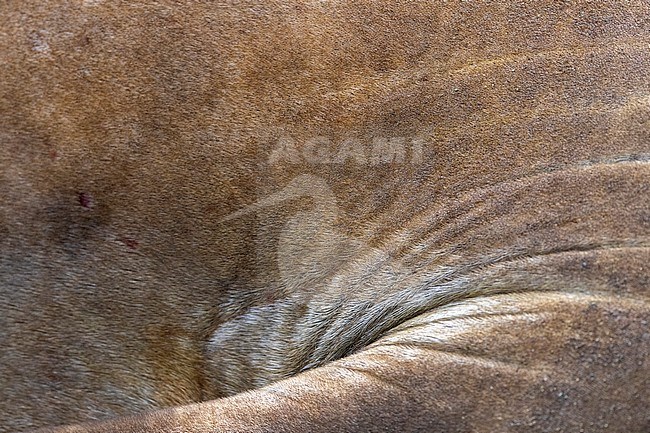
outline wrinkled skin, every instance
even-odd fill
[[[0,432],[83,423],[52,432],[368,431],[503,432],[650,432],[650,249],[650,4],[646,2],[333,2],[281,1],[208,3],[8,0],[0,6]],[[403,160],[369,150],[377,137],[404,137],[408,144]],[[342,143],[352,137],[363,143],[346,147]]]

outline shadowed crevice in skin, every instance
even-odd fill
[[[227,385],[228,393],[259,386],[349,355],[379,338],[387,330],[422,313],[465,298],[524,291],[578,291],[607,290],[584,283],[585,275],[557,277],[559,263],[567,256],[607,256],[616,253],[642,258],[650,245],[644,231],[627,233],[629,217],[633,222],[648,212],[644,203],[612,210],[618,217],[602,214],[599,188],[607,192],[607,200],[624,202],[637,194],[634,190],[612,188],[616,178],[631,172],[647,179],[647,164],[643,162],[612,162],[554,171],[486,189],[452,205],[474,213],[471,203],[482,202],[479,214],[472,219],[483,222],[479,231],[467,229],[465,219],[457,214],[446,221],[447,233],[430,242],[431,248],[445,248],[438,241],[444,238],[451,246],[451,250],[437,253],[434,261],[422,262],[412,255],[404,258],[397,254],[370,248],[364,249],[359,257],[355,257],[317,291],[294,289],[295,294],[275,304],[249,310],[216,330],[207,355],[216,370],[227,368],[229,380],[237,377],[238,363],[248,365],[246,376]],[[552,220],[540,226],[540,233],[536,233],[534,219],[529,215],[521,222],[527,227],[520,233],[516,223],[519,209],[528,210],[527,201],[540,201],[538,190],[549,191],[545,200],[549,204],[538,215],[543,218],[553,214],[589,222],[579,230],[558,237],[557,232],[563,228]],[[248,341],[266,355],[249,364],[228,345],[250,336],[248,329],[256,329],[262,322],[275,337],[260,336],[258,342]],[[470,250],[456,248],[464,237],[472,237],[476,246],[479,239],[489,239],[491,248],[480,248],[480,255],[473,257]],[[585,188],[577,187],[577,198],[549,193],[557,189],[551,185],[569,181]],[[411,246],[414,242],[406,229],[387,244],[399,247],[401,242]],[[505,243],[511,230],[518,234],[516,248]],[[556,201],[569,203],[567,208],[555,211]],[[278,348],[267,343],[279,338],[284,342]],[[599,217],[610,221],[606,224],[592,225]],[[426,258],[427,248],[420,247],[418,253]],[[495,225],[496,220],[508,221],[506,226]],[[218,336],[223,332],[229,337],[225,341]],[[319,224],[321,220],[315,215],[313,223]],[[588,199],[586,187],[594,197]],[[414,225],[416,231],[425,224]],[[584,267],[580,263],[574,273]],[[301,317],[295,311],[305,311]]]
[[[352,294],[336,302],[324,292],[324,297],[308,305],[308,314],[301,318],[290,313],[299,309],[296,304],[301,302],[299,296],[259,310],[253,309],[215,331],[209,345],[208,357],[218,378],[226,370],[229,381],[220,382],[227,393],[236,393],[248,389],[251,383],[258,387],[288,377],[293,374],[315,368],[357,352],[407,321],[431,310],[466,299],[518,292],[549,292],[580,293],[579,280],[569,281],[554,277],[549,268],[548,275],[526,274],[531,262],[542,262],[569,254],[587,252],[597,254],[617,250],[627,251],[628,258],[634,251],[647,250],[648,246],[643,247],[612,244],[599,246],[588,245],[507,258],[470,266],[432,281],[428,275],[419,278],[429,278],[420,283],[413,277],[395,283],[396,288],[410,287],[374,301],[360,301]],[[237,343],[243,339],[257,349],[251,353],[264,353],[251,364],[238,354]],[[268,334],[262,333],[257,340],[250,340],[257,323],[264,323]],[[511,269],[499,279],[495,280],[485,276],[500,268]],[[248,367],[244,376],[239,376],[238,370],[242,364]],[[284,341],[281,345],[270,344],[280,339]],[[481,314],[469,318],[484,318]],[[228,336],[222,341],[221,332]]]
[[[449,432],[461,422],[469,430],[483,431],[487,421],[493,430],[544,432],[549,427],[608,432],[613,421],[624,427],[639,425],[634,421],[642,407],[634,399],[628,404],[593,409],[591,401],[624,391],[630,396],[647,395],[647,379],[640,376],[648,361],[639,354],[629,358],[619,356],[621,348],[630,343],[645,344],[640,322],[647,313],[647,306],[637,301],[619,303],[610,299],[588,295],[524,293],[514,296],[506,295],[463,301],[415,319],[421,327],[421,335],[438,340],[430,346],[408,347],[417,335],[409,331],[398,332],[352,356],[253,392],[244,393],[227,399],[121,419],[110,423],[65,428],[56,432],[103,432],[110,427],[122,431],[138,431],[146,426],[153,431],[172,431],[191,419],[192,433],[209,432],[220,423],[229,431],[246,431],[254,425],[255,431],[295,431],[296,427],[310,426],[322,432],[353,425],[353,430],[384,431],[396,417],[410,419],[400,411],[413,409],[413,419],[405,427],[405,431],[420,431],[435,427]],[[619,324],[601,320],[618,309],[629,315]],[[484,320],[472,318],[473,310],[493,313]],[[447,317],[455,318],[457,326],[440,325],[438,319]],[[574,345],[583,341],[582,334],[592,346],[580,352]],[[611,371],[611,380],[600,380],[603,369]],[[619,387],[621,380],[630,381],[633,389]],[[283,416],[290,416],[293,424],[286,428]],[[530,311],[531,320],[515,312]],[[566,367],[575,363],[582,367],[577,370]],[[521,345],[521,333],[525,334],[526,347]],[[378,419],[383,419],[380,429],[375,427]],[[587,318],[592,319],[587,327],[582,321]],[[620,340],[626,334],[630,341]],[[371,375],[362,374],[369,368]]]
[[[519,285],[501,285],[481,283],[482,275],[495,267],[506,266],[515,262],[525,262],[531,259],[580,251],[608,251],[611,247],[607,246],[598,248],[586,247],[549,252],[543,254],[498,261],[488,264],[475,265],[443,278],[425,283],[421,286],[407,280],[398,285],[412,287],[373,305],[358,304],[359,311],[354,310],[355,301],[349,299],[338,309],[332,309],[330,315],[322,314],[318,315],[329,330],[307,339],[315,342],[314,351],[309,357],[313,363],[307,364],[302,370],[316,367],[330,361],[349,355],[378,339],[383,333],[416,316],[430,310],[464,299],[480,296],[488,296],[496,294],[540,290],[545,291],[542,287],[535,289],[529,285],[523,285],[527,278],[520,278]],[[549,285],[548,290],[559,290],[554,286]],[[617,249],[626,247],[612,246]],[[348,345],[346,341],[353,342]]]

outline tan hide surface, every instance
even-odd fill
[[[607,432],[650,432],[650,2],[646,1],[200,1],[5,0],[0,3],[0,433],[89,422],[56,432],[181,432],[254,431]]]

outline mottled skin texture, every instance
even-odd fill
[[[89,422],[53,432],[212,432],[219,431],[650,432],[650,2],[523,2],[314,1],[158,2],[6,0],[0,3],[0,432]],[[330,137],[334,144],[352,136],[371,144],[373,137],[416,137],[424,143],[421,161],[372,165],[367,160],[321,163],[271,157],[280,136],[290,136],[301,156],[312,136]],[[279,201],[250,208],[269,195]]]

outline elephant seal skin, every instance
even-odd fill
[[[532,431],[647,432],[650,428],[650,307],[648,293],[650,249],[650,5],[646,2],[322,2],[152,3],[47,1],[5,2],[0,6],[0,386],[0,431],[102,432],[323,431]]]

